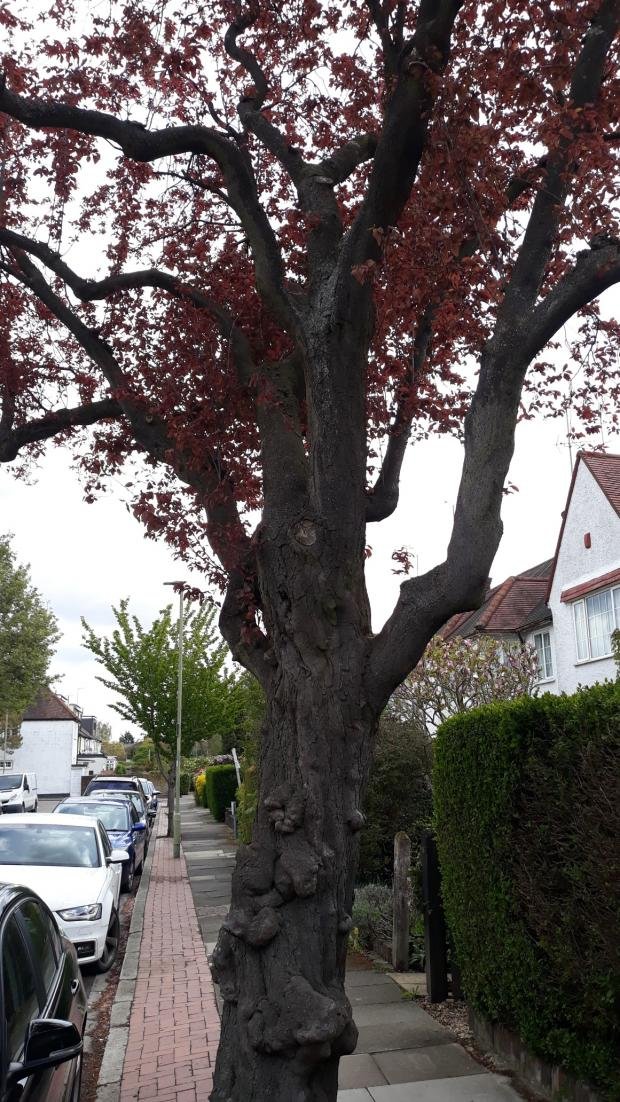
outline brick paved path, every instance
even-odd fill
[[[212,1088],[215,1057],[219,1036],[219,1020],[206,953],[197,920],[184,858],[173,860],[171,839],[158,838],[156,846],[146,906],[137,980],[131,1013],[129,1035],[121,1082],[120,1102],[204,1102]]]

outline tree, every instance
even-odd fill
[[[21,743],[19,728],[23,713],[36,698],[38,691],[47,683],[49,666],[56,644],[60,637],[54,615],[45,605],[38,591],[32,586],[28,567],[19,565],[11,548],[9,536],[0,535],[0,730],[4,731],[6,721],[8,729],[7,749],[16,749]]]
[[[97,635],[83,618],[84,645],[104,667],[108,676],[97,676],[102,684],[120,697],[111,707],[125,720],[136,724],[145,732],[146,738],[142,743],[127,739],[129,732],[120,737],[127,747],[132,746],[132,760],[140,765],[144,743],[152,746],[155,763],[168,781],[168,835],[172,834],[175,773],[177,697],[177,624],[172,615],[172,606],[167,606],[147,630],[129,612],[129,600],[125,599],[113,610],[116,626],[110,637]],[[182,754],[187,755],[198,737],[209,738],[232,725],[235,715],[234,680],[223,670],[227,649],[213,627],[216,610],[206,604],[197,610],[190,610],[185,621],[183,662],[183,700],[181,742]]]
[[[389,713],[398,719],[413,723],[432,736],[441,723],[453,715],[495,701],[511,699],[531,693],[538,674],[538,664],[535,650],[529,646],[518,644],[507,644],[488,636],[469,638],[454,637],[448,641],[436,636],[428,646],[421,661],[394,693],[389,705]]]
[[[102,742],[103,751],[107,757],[114,757],[119,761],[125,761],[127,756],[125,744],[119,741],[105,740]]]
[[[136,740],[133,735],[130,731],[125,731],[120,737],[119,741],[126,747],[134,745]]]
[[[154,744],[152,739],[148,738],[147,737],[135,744],[132,754],[132,761],[133,765],[148,768],[154,763]]]
[[[3,5],[0,20],[13,45],[0,95],[4,146],[0,274],[3,280],[1,459],[40,455],[49,438],[73,443],[91,500],[122,474],[136,516],[224,589],[220,625],[235,658],[259,679],[267,701],[254,842],[239,853],[231,910],[214,955],[225,1003],[213,1099],[335,1100],[339,1057],[357,1041],[342,983],[364,794],[378,716],[443,621],[480,603],[501,533],[500,510],[518,418],[571,409],[573,425],[597,431],[600,406],[620,407],[613,352],[619,326],[600,315],[596,299],[620,278],[618,222],[617,32],[620,0],[576,0],[532,5],[531,0],[286,0],[277,6],[230,0],[155,5],[39,0],[42,20]],[[367,527],[395,511],[406,443],[433,432],[453,432],[463,439],[464,461],[447,558],[427,573],[404,581],[393,613],[378,634],[372,634],[364,574]],[[555,357],[547,351],[566,331],[568,345]],[[88,245],[72,258],[68,247],[77,239]]]

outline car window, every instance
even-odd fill
[[[14,1061],[18,1057],[24,1044],[27,1027],[31,1019],[38,1016],[39,1006],[35,976],[29,956],[15,918],[11,916],[5,925],[2,938],[2,983],[8,1046],[8,1061]]]
[[[59,955],[59,945],[58,936],[51,920],[38,903],[32,900],[21,905],[18,912],[22,917],[31,940],[34,958],[39,973],[44,984],[46,993],[48,993],[56,972]]]
[[[136,791],[136,782],[128,780],[126,781],[117,781],[101,780],[92,782],[88,785],[86,793],[88,795],[95,791],[103,790],[114,791]]]
[[[0,821],[0,865],[18,865],[80,867],[94,868],[100,866],[99,854],[93,827],[57,824],[46,824],[38,825],[35,818],[33,823],[24,823],[12,825]]]
[[[98,802],[93,799],[92,803],[69,804],[61,805],[56,809],[56,813],[63,814],[75,814],[95,818],[101,821],[108,830],[126,831],[129,826],[127,816],[127,807],[105,802]]]
[[[100,828],[99,832],[102,846],[104,854],[104,857],[109,857],[112,852],[112,845],[108,836],[104,825],[100,821]]]
[[[136,808],[132,803],[130,810],[132,825],[140,821],[140,816]]]

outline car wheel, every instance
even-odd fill
[[[120,937],[120,924],[117,911],[113,909],[111,915],[105,942],[104,950],[100,959],[96,963],[96,970],[100,973],[106,973],[113,965],[117,956]]]
[[[132,858],[126,873],[123,877],[122,887],[124,891],[130,893],[133,891],[135,878],[135,858]]]
[[[25,803],[22,803],[21,808],[21,812],[23,815],[26,811],[25,807]]]

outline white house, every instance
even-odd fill
[[[12,752],[11,771],[36,773],[39,796],[61,796],[80,793],[82,777],[95,775],[104,769],[106,759],[102,750],[95,717],[83,717],[78,706],[70,704],[63,698],[45,687],[39,694],[34,704],[25,712],[20,731],[22,741],[20,747]]]
[[[554,558],[535,566],[491,589],[481,609],[453,617],[442,630],[443,637],[470,636],[482,632],[510,642],[528,642],[536,647],[540,671],[539,687],[543,691],[572,693],[581,685],[588,685],[616,677],[616,669],[612,654],[611,635],[616,628],[620,629],[620,456],[583,451],[578,454],[564,511]]]

